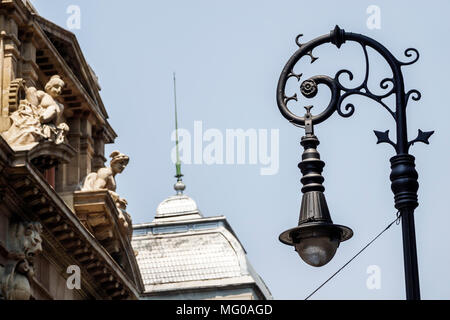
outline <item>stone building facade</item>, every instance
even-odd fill
[[[117,151],[112,153],[110,164],[105,166],[104,146],[114,142],[116,134],[108,122],[108,115],[99,93],[100,89],[97,78],[85,59],[74,34],[41,17],[27,0],[0,0],[0,295],[0,299],[138,299],[144,287],[131,244],[132,222],[126,210],[127,202],[116,193],[116,175],[125,170],[129,157]],[[80,288],[69,286],[67,281],[79,272]]]

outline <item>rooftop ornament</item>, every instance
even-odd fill
[[[175,115],[175,119],[176,141],[176,173],[175,177],[177,178],[177,182],[174,184],[174,188],[176,192],[177,195],[182,195],[186,187],[182,180],[183,175],[181,172],[181,163],[179,153],[179,147],[178,126],[177,104],[176,93],[176,76],[174,72],[173,76],[174,88],[174,97]]]

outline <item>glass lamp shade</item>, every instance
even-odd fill
[[[279,238],[282,243],[293,246],[301,258],[308,264],[315,267],[320,267],[328,263],[334,256],[341,242],[349,239],[353,236],[353,231],[347,227],[324,222],[315,222],[311,223],[304,223],[294,228],[287,230],[281,234]]]
[[[314,237],[301,239],[299,243],[295,244],[295,249],[304,262],[312,266],[316,267],[320,267],[328,263],[334,256],[339,245],[340,240],[336,238],[332,238],[325,236],[321,236],[319,237]]]

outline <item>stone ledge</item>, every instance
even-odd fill
[[[122,227],[122,223],[119,219],[120,213],[109,192],[105,189],[97,191],[75,191],[73,205],[76,215],[89,231],[106,247],[110,246],[112,241],[116,240],[120,237],[118,232],[126,237],[126,230]]]

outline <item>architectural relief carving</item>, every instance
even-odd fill
[[[127,203],[126,199],[122,198],[115,192],[117,187],[115,177],[118,173],[122,173],[125,168],[128,164],[129,160],[128,156],[118,151],[113,151],[111,155],[110,167],[101,168],[96,172],[91,173],[85,178],[81,191],[98,191],[103,189],[107,189],[114,201],[118,210],[119,215],[118,217],[121,224],[120,226],[122,230],[131,235],[132,230],[131,229],[132,224],[130,215],[126,211]]]
[[[26,96],[24,100],[20,100],[19,105],[15,111],[10,115],[11,125],[9,129],[2,133],[3,138],[15,149],[25,150],[30,149],[37,145],[42,140],[51,141],[57,144],[65,143],[65,137],[69,129],[68,125],[63,121],[63,115],[64,105],[60,103],[56,100],[60,95],[65,83],[58,75],[53,75],[45,86],[45,91],[38,90],[34,87],[30,87],[25,90]],[[18,83],[15,83],[15,91],[20,92],[16,87]],[[16,97],[10,97],[14,102]]]
[[[0,299],[11,300],[29,300],[31,295],[30,279],[34,276],[34,267],[33,263],[34,257],[42,252],[42,237],[41,239],[42,228],[41,224],[37,222],[15,222],[10,225],[8,241],[8,260],[5,266],[0,266]]]
[[[26,81],[21,78],[20,78],[13,80],[10,84],[9,89],[8,104],[9,112],[13,112],[17,110],[20,104],[20,101],[26,98],[25,93],[25,82]]]

